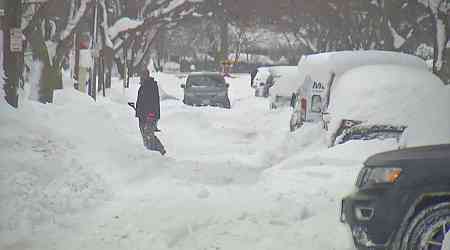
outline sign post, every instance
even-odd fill
[[[22,40],[22,32],[20,28],[11,28],[10,31],[10,51],[13,52],[22,52],[23,41]]]

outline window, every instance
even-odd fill
[[[223,77],[219,75],[190,75],[188,79],[188,84],[191,86],[220,86],[225,85],[225,81]]]
[[[322,112],[322,103],[321,96],[319,95],[313,95],[312,97],[311,108],[311,112],[314,112],[318,113]]]

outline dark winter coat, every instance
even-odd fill
[[[150,112],[155,113],[156,119],[160,119],[160,104],[159,89],[156,81],[152,77],[147,79],[143,80],[142,84],[139,89],[138,94],[136,105],[136,116],[141,120],[145,120]]]
[[[254,82],[254,80],[258,72],[258,69],[253,70],[250,74],[251,76],[251,88],[253,86]]]

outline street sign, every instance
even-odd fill
[[[23,48],[22,49],[23,44],[22,37],[22,33],[21,29],[17,28],[12,28],[10,31],[10,51],[13,52],[21,52]]]

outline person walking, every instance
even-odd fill
[[[251,78],[251,86],[252,88],[254,84],[254,80],[258,72],[258,70],[256,67],[254,70],[250,72]]]
[[[138,96],[136,104],[136,116],[139,120],[139,126],[143,140],[144,146],[148,149],[154,151],[159,151],[163,155],[167,152],[159,139],[154,133],[160,130],[157,127],[158,120],[160,119],[160,102],[159,89],[157,83],[154,78],[150,76],[150,72],[148,70],[144,70],[141,77],[141,85],[138,92]]]

